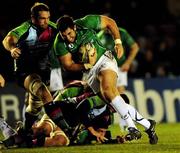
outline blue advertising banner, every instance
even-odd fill
[[[126,92],[130,100],[131,105],[135,106],[138,111],[145,117],[154,119],[158,122],[180,122],[180,79],[169,79],[165,78],[161,79],[156,78],[154,79],[130,79],[128,85],[127,92]],[[5,87],[0,89],[0,115],[4,117],[8,122],[11,125],[13,125],[15,121],[22,120],[22,111],[24,103],[25,96],[25,92],[23,88],[18,87],[15,83],[7,83]],[[116,118],[115,121],[116,123]]]
[[[159,122],[179,122],[180,120],[180,79],[172,79],[162,78],[160,79],[144,79],[146,80],[141,79],[129,80],[128,90],[127,93],[130,99],[131,104],[135,106],[140,113],[145,117],[148,118],[152,118]]]
[[[5,87],[4,88],[0,88],[0,116],[2,116],[7,120],[9,124],[13,126],[14,125],[16,121],[22,120],[22,110],[24,105],[25,95],[25,90],[17,85],[18,84],[11,82],[13,83],[6,83]]]

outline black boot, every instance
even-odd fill
[[[149,139],[149,143],[152,144],[157,144],[158,142],[158,137],[155,131],[156,122],[154,120],[150,120],[149,118],[150,125],[151,123],[149,130],[148,128],[145,132],[148,134]]]

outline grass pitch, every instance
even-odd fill
[[[163,123],[159,123],[156,127],[156,131],[159,138],[159,140],[158,144],[154,145],[149,144],[149,141],[147,136],[146,133],[142,132],[142,137],[141,139],[136,141],[126,142],[123,144],[103,144],[105,145],[99,144],[82,146],[78,146],[60,147],[39,148],[35,148],[19,149],[15,148],[0,150],[0,153],[180,153],[180,123],[172,124]],[[122,133],[120,133],[120,130],[118,125],[112,125],[114,126],[110,127],[113,136],[118,135],[122,135]],[[141,131],[143,131],[142,127],[139,127]]]

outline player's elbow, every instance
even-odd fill
[[[132,46],[132,48],[133,52],[137,54],[140,49],[139,45],[136,43],[135,42]]]
[[[6,37],[5,37],[2,42],[2,46],[3,45],[5,49],[7,49],[6,44]]]

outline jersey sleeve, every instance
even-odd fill
[[[120,28],[120,32],[122,37],[121,38],[124,45],[130,47],[135,43],[135,41],[131,35],[127,32],[128,31],[122,28]]]
[[[53,48],[55,52],[56,56],[62,56],[67,54],[68,53],[69,53],[67,49],[66,48],[65,43],[59,39],[59,34],[58,34],[55,39],[54,41]]]
[[[51,21],[49,21],[48,25],[54,28],[55,29],[57,29],[57,25],[53,22]]]
[[[85,17],[75,20],[75,23],[78,25],[82,26],[82,27],[91,29],[96,30],[100,30],[101,24],[101,19],[100,15],[86,15]]]
[[[31,26],[29,22],[25,22],[23,23],[19,26],[11,30],[8,34],[8,35],[12,35],[16,37],[17,39],[21,39],[19,38],[25,33],[26,33],[30,26]]]

